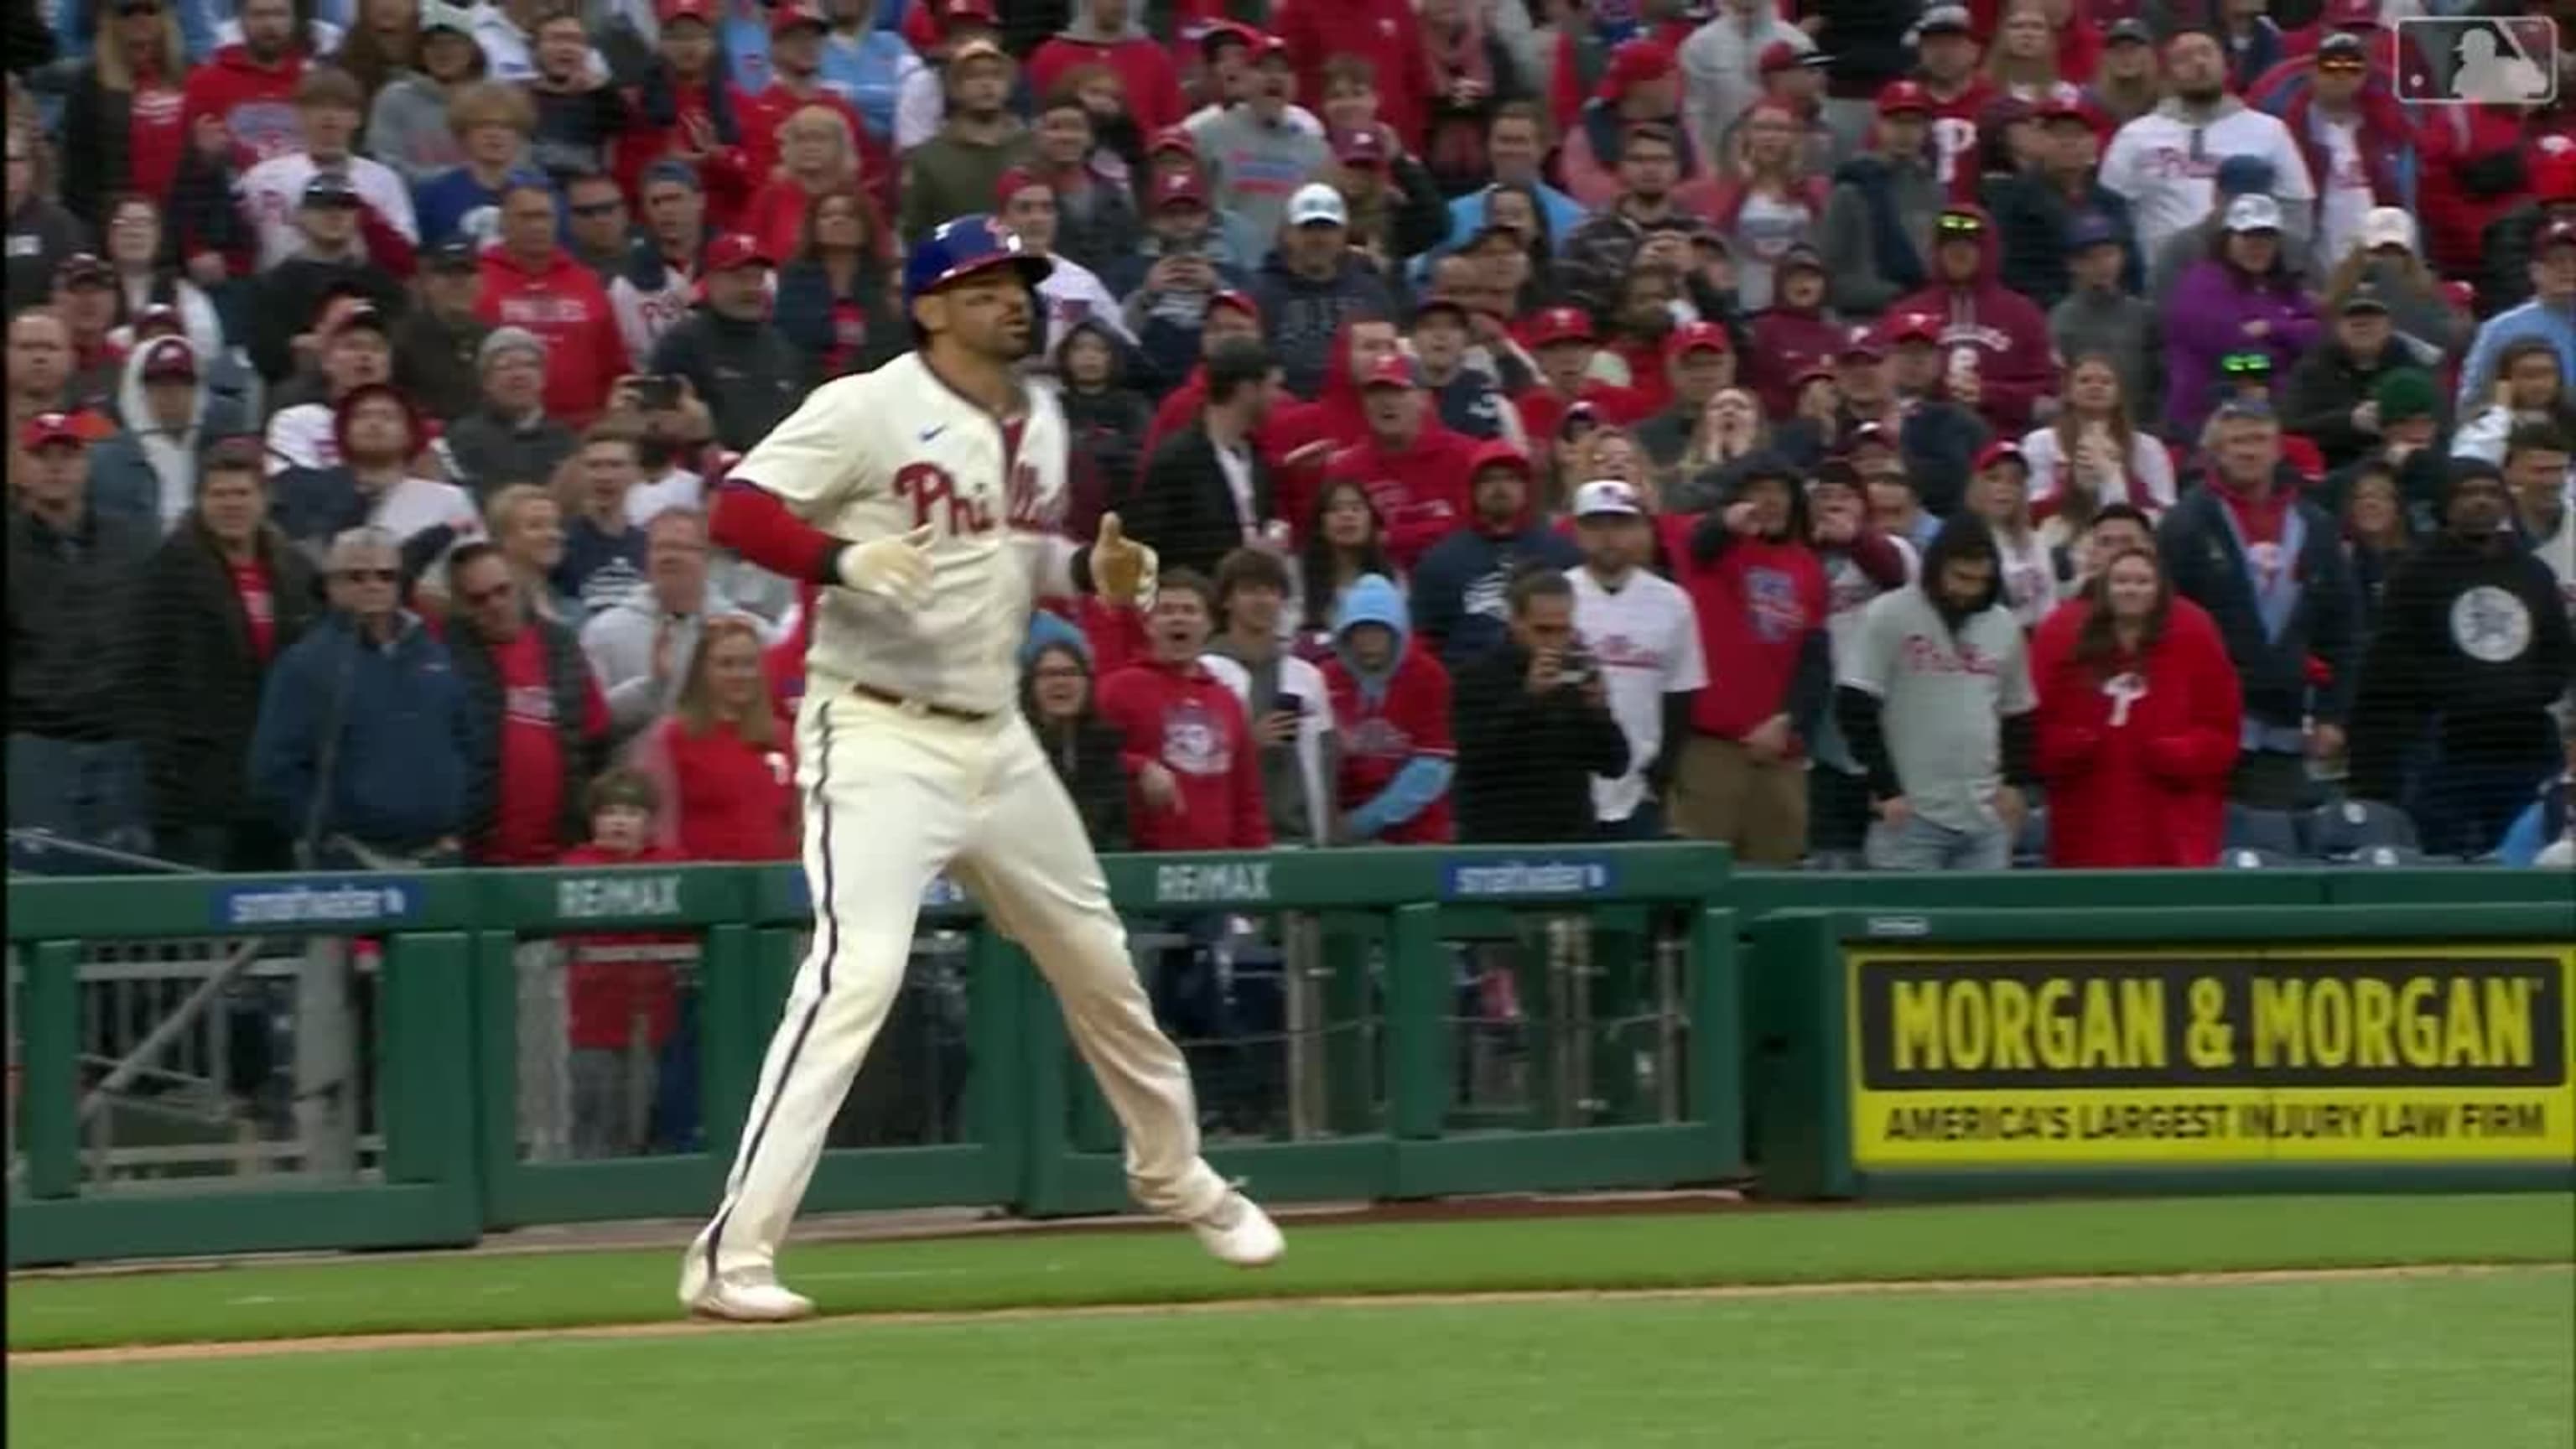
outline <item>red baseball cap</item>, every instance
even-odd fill
[[[1335,133],[1331,143],[1335,158],[1346,165],[1383,168],[1388,160],[1385,140],[1379,128],[1372,126],[1345,129]]]
[[[829,32],[830,23],[820,10],[807,4],[780,4],[770,11],[768,29],[773,37],[802,26],[808,26]]]
[[[1047,188],[1047,183],[1035,173],[1024,167],[1013,167],[1003,172],[997,180],[994,201],[997,210],[1007,205],[1011,199],[1021,191],[1032,188]]]
[[[2062,91],[2051,93],[2038,103],[2034,111],[2035,119],[2044,122],[2072,119],[2091,125],[2096,125],[2094,113],[2078,95]]]
[[[1506,439],[1497,438],[1481,443],[1471,455],[1469,475],[1471,480],[1490,467],[1508,467],[1514,470],[1527,482],[1533,475],[1532,463],[1526,453],[1517,445]]]
[[[151,341],[144,350],[140,370],[141,380],[147,383],[158,381],[196,381],[199,374],[194,348],[181,337],[161,337]]]
[[[1688,323],[1676,328],[1667,338],[1664,349],[1666,363],[1678,361],[1691,352],[1705,350],[1732,353],[1732,339],[1726,328],[1716,323],[1703,320]]]
[[[1200,37],[1199,47],[1202,58],[1212,60],[1221,49],[1228,45],[1240,45],[1259,51],[1268,37],[1256,27],[1226,18],[1211,23]]]
[[[1934,111],[1935,105],[1928,91],[1918,82],[1908,79],[1897,79],[1887,83],[1878,92],[1875,104],[1876,113],[1882,116],[1908,112],[1928,115]]]
[[[738,232],[719,235],[706,249],[703,271],[709,273],[727,271],[745,267],[769,268],[775,265],[758,240],[750,235]]]
[[[1224,306],[1234,308],[1249,317],[1257,324],[1262,320],[1258,303],[1247,293],[1239,289],[1227,288],[1215,292],[1210,296],[1209,307]]]
[[[1982,472],[1996,464],[2009,461],[2022,467],[2026,475],[2031,469],[2025,453],[2017,442],[2008,438],[1999,438],[1987,444],[1975,457],[1973,467],[1975,471]]]
[[[717,8],[713,0],[657,0],[656,15],[659,23],[666,26],[681,18],[695,19],[712,26],[717,19]]]
[[[1541,310],[1531,320],[1527,328],[1527,346],[1544,347],[1564,341],[1579,341],[1589,344],[1597,339],[1590,316],[1580,308],[1565,306],[1553,306]]]
[[[1000,16],[997,0],[948,0],[938,7],[940,18],[944,26],[953,26],[959,22],[976,23],[998,27]]]
[[[63,445],[86,448],[89,440],[85,432],[73,416],[62,412],[45,412],[33,416],[22,426],[19,441],[22,449],[31,452],[52,446]]]
[[[1157,178],[1153,187],[1153,204],[1158,209],[1179,204],[1188,204],[1203,208],[1208,204],[1205,189],[1194,170],[1177,170],[1164,173]]]
[[[1195,159],[1200,152],[1194,137],[1183,125],[1175,124],[1157,129],[1149,139],[1146,150],[1147,158],[1168,152],[1183,154]]]
[[[1837,359],[1860,358],[1871,361],[1883,360],[1887,352],[1886,344],[1868,326],[1855,326],[1836,352]]]
[[[1412,390],[1420,385],[1412,360],[1399,353],[1391,353],[1377,358],[1359,384],[1363,389],[1390,386]]]
[[[1884,322],[1887,338],[1891,344],[1917,340],[1936,342],[1940,339],[1942,328],[1940,319],[1933,314],[1921,312],[1910,312],[1891,316]]]
[[[1652,38],[1637,38],[1623,42],[1613,50],[1597,92],[1599,98],[1616,101],[1637,85],[1666,77],[1678,71],[1678,55],[1672,46]]]
[[[1785,40],[1773,41],[1761,52],[1757,66],[1758,73],[1764,75],[1803,69],[1817,69],[1825,66],[1830,58]]]
[[[2321,18],[2322,25],[2328,30],[2376,29],[2381,27],[2381,21],[2378,0],[2329,0]]]
[[[132,327],[133,335],[138,340],[160,335],[184,335],[186,330],[184,319],[176,307],[168,303],[155,303],[144,308],[138,315]]]

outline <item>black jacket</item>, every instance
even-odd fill
[[[2329,337],[2309,352],[2290,370],[2282,402],[2283,429],[2309,438],[2318,448],[2329,471],[2341,469],[2379,448],[2381,435],[2361,432],[2352,425],[2351,412],[2373,396],[2378,381],[2391,371],[2414,366],[2393,338],[2373,363],[2362,365],[2339,340]]]
[[[326,291],[344,283],[368,299],[389,318],[400,317],[408,300],[399,280],[361,256],[346,260],[323,260],[305,256],[290,257],[252,279],[246,327],[246,348],[263,378],[275,385],[296,373],[297,362],[292,345],[294,337],[311,329],[319,314]]]
[[[2553,573],[2509,534],[2471,542],[2446,531],[2430,537],[2394,569],[2362,667],[2350,732],[2353,792],[2364,798],[2396,802],[2411,752],[2431,722],[2445,759],[2510,764],[2550,759],[2553,741],[2549,707],[2563,694],[2576,663],[2566,612]]]
[[[248,763],[269,663],[295,644],[319,616],[322,604],[316,572],[280,532],[265,528],[256,548],[268,576],[274,631],[271,651],[265,658],[254,648],[246,610],[218,547],[192,513],[182,520],[148,564],[137,609],[142,664],[150,687],[141,698],[146,765],[156,833],[200,827],[227,827],[265,818],[249,788]]]
[[[492,326],[475,316],[452,322],[423,306],[399,321],[392,335],[394,381],[426,415],[442,419],[459,419],[475,411],[481,404],[479,349]]]
[[[441,438],[452,480],[469,491],[479,506],[500,488],[516,483],[549,484],[555,468],[578,448],[578,438],[563,424],[540,415],[527,425],[515,425],[481,409],[453,421]]]
[[[1242,518],[1211,438],[1199,421],[1166,437],[1146,465],[1140,489],[1121,514],[1127,533],[1155,548],[1163,568],[1187,567],[1212,577],[1222,557],[1243,544],[1246,524],[1256,528],[1273,513],[1273,481],[1255,450],[1249,450],[1254,518]]]
[[[1031,676],[1023,671],[1022,710],[1039,745],[1077,809],[1094,850],[1106,852],[1127,850],[1131,843],[1127,776],[1122,763],[1123,735],[1100,719],[1090,704],[1069,724],[1054,724],[1040,717],[1030,692]]]
[[[101,83],[96,62],[84,64],[72,79],[62,112],[60,190],[63,205],[94,227],[101,227],[109,200],[129,188],[132,92],[111,89]],[[164,227],[164,247],[175,241],[176,228]]]
[[[1624,774],[1631,760],[1628,740],[1606,705],[1591,704],[1576,686],[1565,685],[1535,696],[1526,687],[1532,656],[1514,639],[1457,671],[1452,701],[1452,721],[1458,756],[1451,796],[1461,843],[1547,842],[1585,839],[1597,834],[1590,780]]]
[[[712,414],[717,439],[729,450],[745,453],[793,410],[815,377],[813,361],[765,318],[743,322],[700,307],[662,336],[654,348],[652,372],[685,376]]]
[[[2242,680],[2245,718],[2270,728],[2295,729],[2310,711],[2309,659],[2313,656],[2331,675],[2331,684],[2315,693],[2313,712],[2318,720],[2341,725],[2348,717],[2360,644],[2356,633],[2359,601],[2333,519],[2305,500],[2289,504],[2301,517],[2305,538],[2299,557],[2290,561],[2301,597],[2276,638],[2266,631],[2243,551],[2230,527],[2215,483],[2205,480],[2190,485],[2157,526],[2158,551],[2170,572],[2175,592],[2205,608],[2216,625]]]
[[[583,796],[590,781],[606,761],[607,738],[587,734],[588,703],[593,687],[588,663],[575,633],[559,624],[532,616],[524,626],[538,631],[543,641],[552,711],[565,774],[558,828],[558,844],[568,848],[587,838],[588,819]],[[456,624],[447,630],[447,641],[462,688],[474,747],[466,762],[465,842],[470,859],[478,857],[495,824],[498,811],[502,740],[508,706],[497,665],[489,645],[471,628]]]
[[[69,740],[136,740],[143,734],[138,703],[145,679],[134,634],[137,598],[155,541],[152,530],[89,508],[73,533],[61,535],[20,508],[8,518],[7,545],[10,731]]]

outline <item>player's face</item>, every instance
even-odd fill
[[[924,328],[935,336],[943,336],[972,353],[998,361],[1015,361],[1028,352],[1033,323],[1032,292],[1013,268],[1001,267],[974,273],[919,300],[915,311]]]
[[[1154,604],[1151,621],[1156,655],[1165,662],[1178,663],[1196,659],[1203,651],[1212,626],[1211,614],[1206,600],[1195,589],[1175,588],[1162,591]]]
[[[2136,554],[2115,557],[2105,576],[2105,597],[2113,619],[2123,623],[2142,622],[2153,610],[2161,591],[2156,567],[2150,559]]]
[[[1648,528],[1642,517],[1625,514],[1595,514],[1580,519],[1577,531],[1578,541],[1588,564],[1598,572],[1614,576],[1624,573],[1642,563],[1647,556]]]

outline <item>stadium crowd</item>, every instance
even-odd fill
[[[2576,93],[2467,105],[2405,93],[2417,0],[1979,1],[1577,0],[697,0],[60,0],[8,7],[9,825],[214,870],[795,856],[794,730],[806,598],[725,551],[709,520],[730,464],[818,383],[908,347],[896,258],[950,216],[989,211],[1054,263],[1032,380],[1058,394],[1076,437],[1069,530],[1115,512],[1164,564],[1149,611],[1050,600],[1027,645],[1025,706],[1104,849],[1695,839],[1727,841],[1748,864],[2210,866],[2228,850],[2569,861],[2576,583]]]

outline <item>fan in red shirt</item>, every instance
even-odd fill
[[[1142,135],[1183,121],[1186,109],[1172,55],[1146,33],[1139,14],[1143,7],[1128,0],[1076,0],[1070,26],[1040,46],[1029,59],[1027,73],[1032,94],[1041,97],[1052,95],[1065,74],[1086,63],[1106,66],[1119,77],[1128,112]]]
[[[1445,428],[1433,413],[1411,360],[1394,354],[1373,363],[1360,388],[1368,434],[1362,441],[1335,454],[1326,470],[1326,483],[1346,481],[1359,483],[1386,522],[1388,550],[1400,567],[1409,570],[1425,551],[1463,523],[1466,516],[1470,467],[1476,441]]]
[[[1163,576],[1150,616],[1148,658],[1106,674],[1098,687],[1098,714],[1122,736],[1122,761],[1131,779],[1130,816],[1135,846],[1144,851],[1264,849],[1272,842],[1262,790],[1258,751],[1240,698],[1199,662],[1213,624],[1213,586],[1193,571],[1177,569]]]
[[[710,232],[733,231],[755,181],[739,118],[739,96],[723,75],[715,29],[721,14],[716,0],[659,0],[656,10],[659,29],[655,55],[628,98],[629,127],[616,146],[616,173],[626,193],[640,201],[646,167],[667,157],[687,163],[701,182]]]
[[[585,1157],[621,1156],[644,1150],[650,1134],[636,1132],[635,1123],[647,1115],[658,1061],[679,1023],[676,964],[696,959],[697,945],[687,934],[627,931],[589,934],[566,938],[565,995],[570,1067],[574,1085],[572,1121],[575,1155]],[[564,854],[562,865],[635,866],[674,861],[676,855],[653,841],[659,799],[651,782],[629,769],[604,773],[588,793],[589,842]]]
[[[1381,360],[1402,355],[1402,335],[1394,322],[1377,318],[1354,318],[1339,325],[1329,351],[1342,365],[1327,367],[1317,398],[1310,402],[1285,401],[1271,409],[1255,442],[1273,468],[1273,487],[1279,515],[1300,527],[1311,514],[1313,500],[1320,492],[1327,466],[1338,451],[1361,444],[1370,434],[1360,383]]]
[[[603,408],[617,378],[631,370],[628,353],[609,298],[596,273],[558,246],[558,208],[554,191],[543,179],[530,176],[514,179],[501,196],[500,244],[483,252],[476,314],[495,327],[521,327],[546,345],[544,409],[549,418],[575,428],[587,426]]]
[[[1228,340],[1259,341],[1262,335],[1258,305],[1245,291],[1224,288],[1210,295],[1200,337],[1201,360],[1179,387],[1164,395],[1156,406],[1139,455],[1148,460],[1165,437],[1188,426],[1205,403],[1205,359]],[[1277,464],[1264,447],[1264,461]],[[1262,446],[1258,430],[1255,437],[1256,449]],[[1274,415],[1288,408],[1273,408]]]
[[[572,631],[535,615],[498,547],[479,541],[461,545],[449,558],[449,584],[457,615],[446,636],[469,707],[478,721],[469,850],[477,865],[549,865],[582,835],[581,793],[605,749],[609,723],[606,704]]]
[[[821,68],[829,24],[820,11],[809,4],[783,4],[770,11],[770,85],[756,93],[737,93],[733,102],[741,124],[749,171],[756,184],[768,180],[787,157],[783,129],[808,107],[826,107],[844,122],[843,138],[854,161],[854,172],[883,216],[893,214],[895,169],[892,157],[869,131],[854,106],[822,83]]]
[[[307,63],[299,11],[282,0],[245,0],[239,15],[243,41],[218,48],[211,60],[190,71],[182,90],[181,126],[194,144],[202,124],[211,118],[231,140],[231,161],[238,172],[262,160],[301,148],[301,119],[291,99]]]
[[[1996,94],[1977,69],[1982,50],[1967,10],[1961,5],[1945,4],[1929,8],[1916,28],[1919,69],[1914,76],[1930,106],[1935,175],[1957,201],[1976,201],[1979,176],[1979,117]]]
[[[1433,654],[1412,644],[1404,597],[1391,580],[1374,573],[1355,580],[1342,597],[1334,619],[1334,653],[1322,667],[1341,749],[1336,788],[1337,843],[1440,844],[1454,839],[1449,791],[1456,772],[1449,675]]]
[[[2054,610],[2033,636],[2031,670],[2038,700],[2035,755],[2049,805],[2048,862],[2057,867],[2205,867],[2214,863],[2222,846],[2228,780],[2238,761],[2243,715],[2241,683],[2214,624],[2198,606],[2177,596],[2153,552],[2132,547],[2112,557],[2085,592]]]
[[[1393,130],[1408,151],[1421,145],[1427,121],[1430,66],[1422,48],[1421,23],[1408,0],[1283,0],[1273,11],[1271,30],[1284,44],[1297,76],[1299,94],[1314,99],[1327,95],[1325,65],[1332,59],[1345,56],[1369,61],[1374,70],[1381,120]]]
[[[657,782],[668,805],[664,838],[686,860],[748,862],[794,859],[798,853],[799,823],[792,730],[779,711],[765,667],[763,642],[753,621],[738,615],[723,615],[707,619],[670,716],[654,724],[638,763]]]
[[[1529,439],[1556,438],[1569,409],[1579,402],[1589,404],[1597,420],[1624,426],[1643,419],[1634,392],[1591,378],[1590,371],[1598,345],[1590,316],[1577,307],[1555,306],[1542,309],[1522,327],[1522,343],[1536,361],[1540,380],[1512,397]]]

